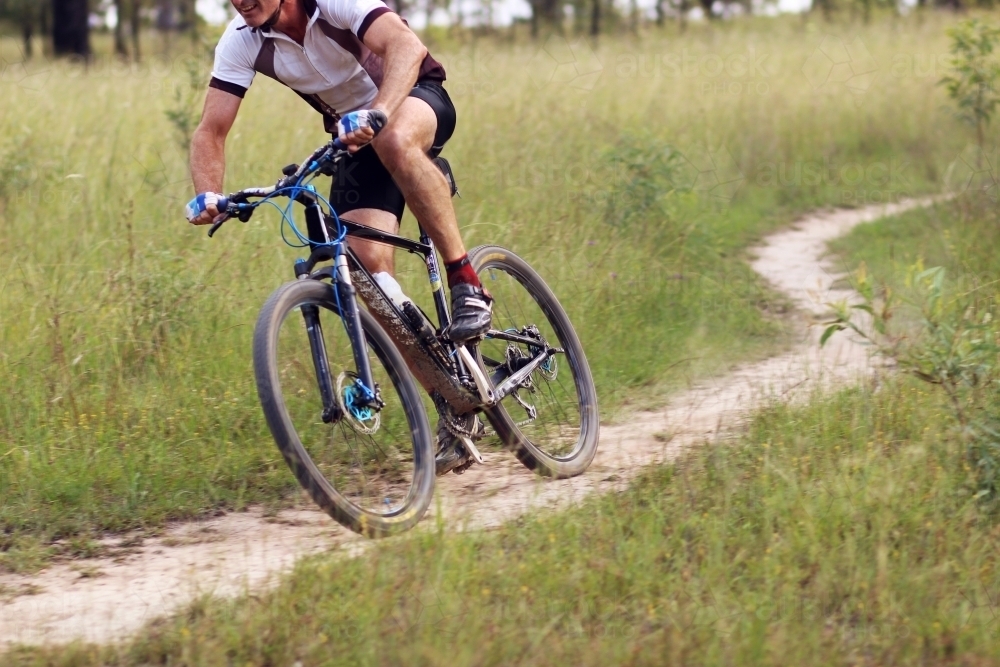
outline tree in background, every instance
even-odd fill
[[[140,0],[130,0],[131,12],[129,19],[132,39],[132,57],[137,63],[141,58],[140,46],[141,18],[141,4]]]
[[[562,4],[557,0],[529,0],[529,4],[531,8],[531,34],[533,38],[537,38],[544,27],[545,32],[557,31],[561,33],[562,21]],[[593,0],[598,3],[601,0]]]
[[[44,3],[40,3],[36,0],[0,0],[0,20],[7,21],[19,29],[23,42],[24,57],[29,60],[34,54],[33,41],[35,36],[47,32],[46,27],[48,15],[48,6]]]
[[[128,58],[128,50],[126,45],[124,28],[126,15],[125,8],[125,0],[115,0],[114,5],[116,12],[116,23],[114,29],[114,51],[116,55],[124,58]]]
[[[140,43],[140,37],[142,26],[142,0],[113,0],[117,16],[117,20],[114,30],[114,50],[116,55],[125,58],[131,57],[134,61],[138,62],[141,56]],[[128,41],[131,41],[131,53],[129,53]]]
[[[52,0],[52,32],[54,53],[58,56],[65,55],[87,58],[91,55],[89,36],[89,9],[87,0]]]
[[[986,140],[986,130],[1000,101],[997,85],[1000,80],[1000,63],[994,53],[1000,43],[1000,28],[972,19],[961,22],[947,31],[952,40],[951,49],[952,56],[951,71],[940,81],[958,108],[959,116],[975,128],[980,161]]]

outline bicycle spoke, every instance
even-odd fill
[[[549,381],[539,369],[529,376],[534,385],[534,393],[521,390],[520,397],[535,408],[536,419],[514,420],[522,432],[537,446],[555,456],[567,455],[573,450],[581,433],[580,405],[575,385],[566,386],[562,377],[557,377],[554,382]],[[544,342],[539,345],[562,346],[543,309],[516,276],[499,267],[490,267],[482,276],[494,297],[494,327],[500,330],[524,331],[526,327],[536,327]],[[513,348],[520,357],[529,359],[538,355],[538,348],[532,348],[525,344],[493,339],[483,343],[481,356],[491,360],[506,359],[493,367],[502,366],[511,359],[507,351]],[[527,413],[512,395],[503,403],[512,414]],[[561,354],[553,363],[564,363],[569,371],[569,359]]]
[[[380,388],[386,405],[378,414],[378,422],[358,422],[357,417],[344,413],[336,424],[322,423],[323,407],[307,334],[301,318],[286,318],[279,337],[278,354],[286,406],[305,450],[330,484],[357,506],[374,513],[384,513],[396,510],[407,497],[413,478],[413,456],[403,457],[398,453],[412,447],[407,418],[393,389],[393,383],[374,351],[368,351],[375,381]],[[341,395],[335,399],[343,406],[352,400],[346,392],[353,384],[353,352],[343,327],[334,314],[321,308],[323,339],[331,375],[336,378],[346,371],[348,375],[342,384],[333,383]],[[363,432],[367,428],[373,429],[372,433]]]

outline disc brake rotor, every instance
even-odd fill
[[[364,399],[356,374],[349,372],[343,372],[337,377],[336,388],[336,398],[346,421],[355,431],[365,435],[373,435],[380,429],[380,415],[379,411],[363,403]]]

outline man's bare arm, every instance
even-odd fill
[[[416,82],[420,67],[428,51],[413,31],[403,23],[399,16],[393,13],[385,13],[374,20],[364,34],[364,44],[383,59],[383,76],[379,91],[371,107],[385,112],[391,122],[392,116],[409,94]],[[362,128],[347,135],[345,143],[353,147],[359,147],[372,139],[375,133],[369,128]]]
[[[374,20],[364,35],[365,45],[383,59],[383,78],[373,108],[381,109],[391,118],[393,114],[407,97],[416,82],[420,67],[428,51],[413,31],[394,13],[385,13]]]
[[[224,184],[225,164],[225,142],[234,122],[242,100],[238,96],[213,88],[209,88],[205,102],[202,119],[192,138],[190,161],[191,174],[196,194],[211,192],[221,193]],[[214,205],[210,205],[206,211],[191,224],[210,224],[220,213]]]

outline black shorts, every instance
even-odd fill
[[[377,155],[373,147],[367,145],[341,164],[333,178],[330,201],[339,216],[353,210],[368,208],[386,211],[394,214],[397,220],[401,219],[405,206],[405,200],[403,194]],[[424,100],[433,110],[437,118],[437,125],[433,145],[428,154],[432,158],[437,157],[454,131],[456,123],[456,110],[447,92],[439,83],[428,81],[417,83],[408,96]]]

